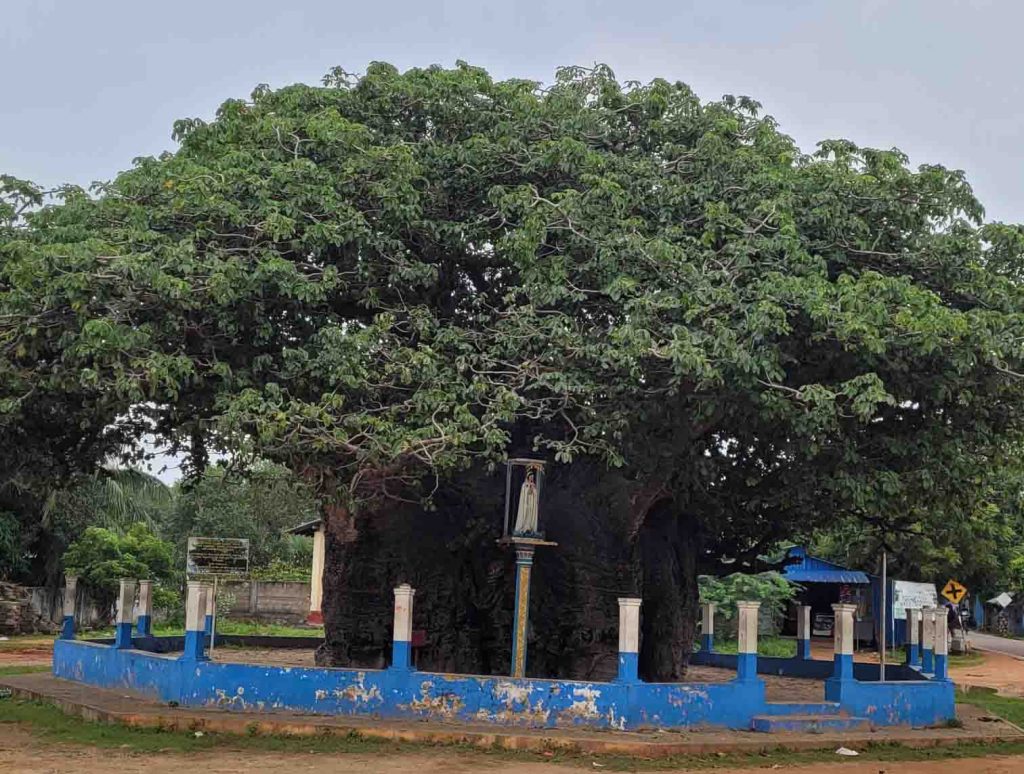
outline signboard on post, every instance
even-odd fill
[[[934,584],[895,580],[893,584],[892,613],[893,619],[906,620],[906,612],[907,608],[920,609],[926,607],[936,607],[938,603],[938,596]]]
[[[192,578],[216,578],[243,579],[248,575],[249,539],[226,538],[189,537],[187,545],[186,575]]]
[[[967,588],[954,579],[950,579],[944,587],[941,594],[954,605],[959,605],[967,593]]]

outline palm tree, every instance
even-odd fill
[[[174,504],[175,491],[149,473],[133,468],[103,467],[93,475],[83,479],[67,489],[55,490],[47,497],[43,510],[43,526],[51,526],[54,515],[64,509],[71,508],[83,512],[89,525],[102,527],[122,532],[135,523],[143,523],[156,532],[162,515]]]

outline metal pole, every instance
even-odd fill
[[[215,575],[213,585],[213,596],[214,600],[213,607],[213,614],[210,639],[210,654],[212,658],[214,650],[216,628],[217,604],[218,576]]]
[[[886,678],[887,636],[887,623],[888,619],[887,610],[887,553],[883,548],[882,557],[882,579],[881,602],[881,637],[880,672],[880,681],[884,682]]]

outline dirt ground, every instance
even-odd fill
[[[1010,696],[1024,697],[1024,660],[997,653],[986,652],[982,663],[971,666],[950,668],[950,677],[961,687],[980,686],[995,688],[999,693]]]
[[[442,750],[411,754],[374,755],[370,754],[304,754],[251,751],[221,751],[197,753],[132,753],[98,748],[46,744],[18,727],[0,725],[0,772],[17,772],[21,774],[63,774],[69,770],[79,774],[104,774],[113,771],[123,774],[178,774],[183,770],[201,771],[205,774],[241,774],[254,771],[322,774],[467,774],[471,772],[485,772],[497,774],[540,774],[553,772],[596,771],[601,768],[582,760],[571,765],[540,761],[510,761],[480,754]],[[1024,757],[995,757],[986,759],[885,763],[845,759],[840,762],[784,767],[785,771],[830,774],[1017,774],[1024,769]],[[719,774],[763,774],[765,767],[736,769],[714,769]]]

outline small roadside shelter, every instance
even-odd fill
[[[783,567],[782,574],[787,580],[800,585],[801,589],[797,595],[797,604],[811,606],[812,635],[831,637],[834,623],[833,603],[850,603],[858,605],[857,622],[869,619],[871,603],[870,596],[870,577],[866,574],[811,555],[802,547],[792,547],[787,552],[788,563]],[[784,633],[796,634],[795,609],[788,616],[783,628]],[[854,636],[861,639],[860,622]]]

